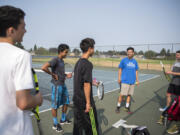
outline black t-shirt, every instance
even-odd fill
[[[89,82],[91,86],[90,89],[91,87],[90,99],[91,105],[94,105],[93,95],[92,88],[92,74],[93,66],[91,62],[84,58],[80,58],[77,62],[74,69],[74,91],[73,100],[74,104],[82,108],[85,108],[86,106],[86,100],[84,90],[84,83],[88,83]]]

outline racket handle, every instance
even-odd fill
[[[37,92],[37,89],[35,93],[38,94],[39,93],[39,89]]]

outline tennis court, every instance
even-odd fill
[[[104,83],[104,90],[105,94],[108,93],[115,91],[119,89],[119,85],[117,82],[118,74],[118,70],[116,69],[109,69],[101,68],[103,69],[98,68],[94,68],[93,73],[93,78],[96,78],[96,80],[101,81]],[[50,80],[51,82],[51,76],[45,73],[40,70],[36,70],[39,81],[39,83],[40,91],[42,92],[44,100],[43,104],[40,108],[40,111],[44,111],[49,109],[50,107],[51,109],[51,85]],[[140,83],[142,83],[149,80],[159,77],[159,75],[153,74],[151,74],[139,73],[139,79]],[[70,97],[71,102],[72,101],[73,89],[73,79],[67,79],[66,81],[66,85],[68,89]],[[39,64],[33,64],[33,67],[36,69],[40,68],[43,65]],[[97,94],[97,89],[94,85],[93,90],[93,95],[96,96]]]
[[[122,110],[119,114],[115,113],[116,103],[117,105],[117,99],[119,91],[119,87],[117,83],[117,70],[113,70],[94,68],[93,77],[97,77],[95,79],[104,81],[105,87],[105,91],[106,93],[104,99],[100,101],[95,97],[96,103],[97,112],[99,124],[99,130],[101,135],[127,135],[126,131],[121,128],[115,128],[111,126],[121,119],[127,120],[127,124],[130,124],[142,126],[146,125],[151,135],[167,135],[165,126],[160,125],[156,124],[157,120],[158,120],[161,113],[158,108],[165,105],[166,96],[165,96],[168,85],[168,83],[166,79],[161,71],[140,70],[139,78],[141,83],[138,87],[136,85],[131,108],[133,112],[131,115]],[[43,107],[41,107],[41,112],[40,114],[42,126],[44,131],[44,135],[54,134],[53,135],[59,134],[68,135],[72,135],[73,128],[73,124],[67,125],[63,125],[64,133],[58,133],[52,129],[52,117],[50,109],[51,104],[50,99],[50,86],[49,81],[50,83],[51,77],[43,72],[37,72],[39,80],[41,90],[44,96],[44,100]],[[72,108],[69,108],[67,114],[68,118],[73,121],[73,112]],[[36,120],[33,116],[33,124],[35,135],[38,135]],[[61,111],[58,111],[58,119],[60,119]],[[71,80],[69,81],[67,85],[73,81]],[[94,91],[95,93],[95,87],[93,87]],[[171,124],[167,125],[170,126]],[[67,87],[73,87],[72,86]]]

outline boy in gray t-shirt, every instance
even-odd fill
[[[173,66],[172,67],[172,71],[167,71],[166,74],[172,75],[172,79],[169,85],[167,92],[167,103],[165,108],[160,108],[160,111],[164,111],[170,106],[171,102],[171,95],[173,95],[180,96],[180,50],[176,52],[176,60]],[[175,124],[170,127],[167,131],[169,134],[175,134],[179,132],[180,128],[180,122],[179,122]],[[162,122],[158,122],[162,120],[161,119],[157,122],[160,123]]]
[[[52,75],[52,81],[51,79],[52,87],[51,85],[52,91],[52,95],[51,97],[52,103],[51,105],[52,109],[53,123],[54,121],[53,127],[57,132],[61,132],[63,131],[60,125],[61,124],[70,124],[70,122],[66,117],[67,107],[69,103],[69,96],[67,88],[65,84],[65,78],[71,78],[72,76],[72,74],[71,73],[67,74],[65,74],[64,63],[63,59],[66,57],[69,49],[69,46],[65,44],[60,44],[58,48],[58,56],[53,58],[53,59],[46,63],[42,66],[42,70],[51,75]],[[62,116],[60,122],[60,124],[59,123],[57,119],[57,109],[62,105],[63,105],[62,110]],[[51,71],[47,68],[51,67]]]
[[[172,79],[169,85],[167,92],[167,102],[166,107],[162,108],[160,108],[160,111],[164,111],[165,110],[170,106],[171,100],[171,95],[179,95],[180,97],[180,50],[176,52],[176,60],[172,67],[172,71],[167,71],[166,74],[172,75]]]

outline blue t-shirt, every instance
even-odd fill
[[[121,80],[122,83],[131,84],[135,84],[136,78],[136,71],[139,69],[137,61],[134,59],[130,59],[127,57],[123,59],[122,59],[119,65],[119,69],[120,68],[122,69]]]

